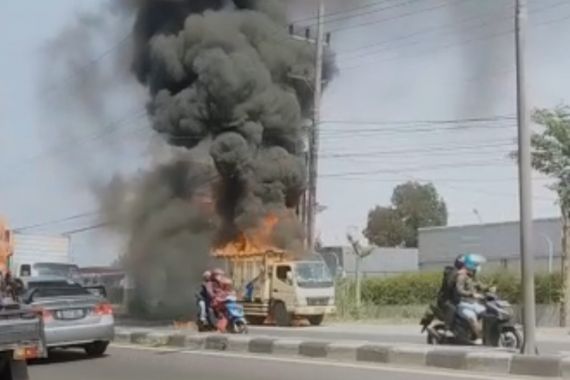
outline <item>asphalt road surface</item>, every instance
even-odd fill
[[[399,326],[374,326],[344,325],[336,326],[281,328],[269,326],[258,327],[256,326],[250,326],[250,335],[267,335],[288,338],[298,338],[332,340],[343,340],[366,341],[380,343],[391,343],[426,344],[426,336],[421,333],[420,326],[411,326],[407,325]],[[556,335],[538,334],[538,346],[540,354],[554,354],[563,353],[570,354],[570,335],[567,333]]]
[[[49,361],[31,365],[30,370],[30,380],[212,380],[314,380],[317,376],[321,379],[334,380],[356,379],[361,380],[450,380],[454,379],[477,380],[499,380],[516,378],[473,374],[465,372],[429,371],[422,369],[410,369],[369,365],[357,365],[298,359],[275,358],[270,356],[263,357],[247,355],[235,355],[220,353],[194,352],[182,352],[136,348],[112,347],[108,356],[96,359],[87,359],[81,351],[63,351],[55,353]]]

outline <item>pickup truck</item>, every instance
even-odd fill
[[[17,303],[5,302],[0,308],[0,379],[5,380],[28,380],[27,365],[27,360],[34,359],[45,358],[47,354],[44,335],[42,317],[40,312]]]

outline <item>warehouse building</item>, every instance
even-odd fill
[[[364,277],[382,277],[418,271],[419,268],[418,249],[375,247],[372,253],[363,259],[361,265],[361,272]],[[331,273],[344,277],[354,277],[356,272],[356,257],[353,252],[352,247],[348,246],[336,246],[334,247],[324,247],[320,249],[321,255],[330,269]]]
[[[494,270],[498,269],[516,272],[520,270],[520,243],[519,222],[496,223],[446,227],[424,228],[419,230],[419,261],[420,271],[439,270],[445,265],[451,263],[458,254],[471,252],[484,255],[488,261],[486,268]],[[533,250],[537,272],[546,272],[559,270],[561,263],[561,246],[562,222],[560,218],[549,218],[534,220],[533,245]]]

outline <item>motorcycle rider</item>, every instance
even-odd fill
[[[204,324],[209,324],[208,316],[212,301],[215,295],[213,286],[212,275],[211,271],[205,271],[202,276],[202,281],[199,292],[197,294],[198,305],[200,310],[200,321]]]
[[[214,287],[214,291],[217,291],[219,288],[221,279],[225,276],[225,272],[221,269],[220,268],[216,268],[211,271],[211,277],[212,283]]]
[[[479,270],[481,265],[485,260],[482,256],[471,254],[465,256],[463,268],[460,269],[457,274],[455,291],[459,300],[458,309],[458,314],[467,321],[476,337],[476,343],[480,343],[482,336],[482,325],[480,321],[480,316],[484,313],[486,309],[480,302],[482,297],[478,290],[485,287],[476,281],[476,275]]]
[[[438,309],[440,310],[447,324],[451,324],[456,312],[456,307],[459,301],[456,296],[456,291],[455,291],[458,272],[462,269],[464,265],[465,255],[460,255],[456,257],[453,266],[447,266],[444,268],[444,272],[440,289],[438,293],[437,304]]]

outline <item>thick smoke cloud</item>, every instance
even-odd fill
[[[288,36],[282,10],[275,1],[237,1],[232,4],[222,1],[182,1],[176,2],[148,1],[142,3],[135,26],[136,45],[133,69],[138,79],[148,88],[152,98],[148,108],[153,128],[171,144],[191,149],[205,140],[211,140],[210,155],[221,178],[214,194],[222,224],[217,237],[217,244],[224,244],[236,238],[237,234],[254,232],[266,215],[273,214],[283,216],[297,205],[306,185],[303,157],[302,124],[304,115],[308,115],[311,109],[311,91],[302,88],[314,80],[314,47],[307,43],[296,41]],[[299,249],[303,244],[299,226],[292,230],[290,239],[279,239],[286,249]],[[326,64],[325,73],[331,74],[331,64]]]
[[[296,40],[288,36],[285,1],[271,0],[107,0],[92,19],[82,18],[63,34],[66,49],[53,49],[64,63],[62,73],[74,68],[76,62],[87,62],[100,51],[98,43],[88,48],[78,30],[88,35],[113,34],[113,42],[122,41],[105,59],[105,76],[98,75],[99,64],[90,64],[84,71],[74,70],[73,83],[82,107],[97,126],[109,124],[108,110],[114,111],[120,88],[132,86],[136,82],[137,95],[132,101],[145,108],[152,130],[171,148],[154,168],[141,170],[135,178],[127,179],[118,177],[103,189],[96,183],[105,219],[128,240],[123,263],[133,277],[136,292],[133,305],[140,312],[157,316],[187,316],[194,304],[193,291],[202,271],[211,263],[210,249],[233,240],[240,234],[253,234],[267,215],[278,216],[272,244],[299,254],[303,253],[303,231],[294,211],[306,186],[303,121],[311,115],[314,77],[315,47],[307,42]],[[114,144],[133,143],[131,135],[112,132],[116,139],[104,139]],[[325,80],[334,74],[333,57],[328,53],[324,68]],[[128,36],[123,27],[132,21],[133,27]]]
[[[113,219],[109,221],[121,232],[129,237],[127,254],[123,259],[123,264],[135,277],[136,289],[131,304],[131,311],[142,315],[177,318],[187,317],[193,311],[194,295],[191,290],[201,275],[202,270],[209,265],[208,253],[217,222],[215,214],[204,200],[208,196],[211,180],[217,176],[210,166],[192,161],[186,155],[178,154],[171,162],[142,173],[128,182],[116,177],[105,190],[101,198],[104,213]]]

